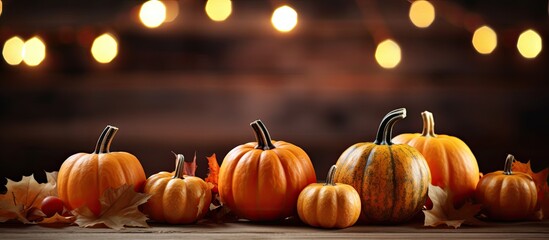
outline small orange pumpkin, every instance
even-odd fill
[[[479,168],[475,157],[469,147],[463,141],[456,137],[447,135],[435,134],[434,129],[434,120],[431,112],[425,111],[421,113],[423,120],[423,130],[421,134],[417,133],[413,134],[401,134],[392,139],[393,142],[401,144],[407,144],[417,149],[426,159],[430,169],[432,179],[431,183],[442,188],[448,188],[454,193],[453,197],[454,205],[459,206],[473,198],[479,179]]]
[[[476,189],[476,200],[482,204],[483,210],[488,217],[494,220],[512,221],[519,220],[525,220],[532,216],[536,210],[537,202],[537,189],[532,177],[527,174],[519,172],[511,172],[512,164],[514,160],[514,156],[509,154],[506,159],[504,170],[490,173],[483,176],[480,180]]]
[[[101,206],[99,200],[105,190],[109,188],[117,188],[125,184],[134,186],[135,191],[141,192],[146,179],[143,168],[138,159],[132,154],[125,152],[110,152],[109,148],[118,128],[109,125],[104,130],[100,136],[93,153],[77,153],[69,157],[62,165],[58,173],[57,187],[59,197],[64,202],[66,207],[70,210],[86,205],[97,217],[101,211]]]
[[[144,192],[152,195],[148,202],[143,205],[144,212],[153,220],[173,224],[186,224],[195,222],[204,217],[208,211],[211,200],[211,190],[212,186],[208,185],[205,181],[197,177],[183,175],[184,157],[182,154],[177,154],[176,167],[175,172],[161,172],[153,175],[148,178],[145,185]]]
[[[364,142],[355,144],[343,152],[336,164],[338,170],[335,175],[335,182],[348,184],[354,187],[362,198],[361,217],[365,222],[383,224],[392,224],[401,223],[411,218],[420,211],[426,200],[428,187],[431,180],[429,169],[426,160],[415,148],[404,144],[392,144],[391,135],[395,122],[406,117],[406,109],[402,108],[389,112],[383,119],[380,125],[374,142]]]
[[[231,150],[225,157],[220,168],[218,187],[221,201],[240,217],[255,221],[283,219],[295,214],[298,195],[308,184],[316,182],[316,175],[312,164],[307,154],[298,146],[282,141],[272,141],[267,129],[261,121],[257,120],[250,124],[254,131],[257,141],[240,145]]]
[[[298,198],[297,208],[298,214],[300,219],[307,224],[315,227],[332,228],[344,228],[352,226],[359,218],[361,210],[361,201],[358,192],[350,185],[338,183],[334,183],[333,178],[336,168],[335,164],[330,168],[325,184],[314,183],[307,186],[300,194]]]

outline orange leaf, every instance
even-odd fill
[[[219,169],[219,165],[217,161],[215,153],[208,157],[207,156],[209,171],[207,178],[206,177],[205,181],[213,184],[214,186],[212,190],[214,193],[218,193],[218,185]]]
[[[197,170],[196,157],[196,151],[195,153],[192,161],[184,161],[184,165],[183,174],[189,176],[195,176],[196,168]]]
[[[512,171],[521,172],[525,173],[531,176],[535,182],[538,194],[538,208],[541,208],[541,219],[545,219],[549,218],[549,210],[547,206],[549,199],[546,198],[549,192],[549,186],[547,180],[549,173],[549,168],[546,168],[537,173],[532,172],[530,161],[523,163],[517,160],[513,162]]]
[[[482,225],[483,223],[474,217],[480,212],[481,207],[480,204],[473,204],[470,202],[466,202],[460,209],[455,209],[452,198],[453,195],[450,189],[443,190],[442,188],[429,184],[428,196],[433,201],[433,208],[429,210],[423,210],[425,217],[424,226],[430,226],[435,227],[439,225],[445,224],[452,227],[457,228],[461,226],[461,224],[474,225]]]

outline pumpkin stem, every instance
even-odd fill
[[[254,148],[258,149],[262,149],[265,150],[274,149],[275,147],[272,143],[272,141],[269,133],[266,127],[262,122],[261,120],[256,120],[250,124],[254,131],[256,139],[258,143],[258,145]]]
[[[333,165],[329,170],[327,176],[326,181],[324,185],[335,185],[334,180],[334,176],[337,169],[336,165]]]
[[[390,145],[394,144],[391,141],[392,135],[392,131],[393,127],[397,120],[398,120],[402,119],[406,117],[406,109],[404,108],[400,108],[392,111],[385,115],[385,116],[382,120],[378,129],[378,130],[374,144],[381,145]]]
[[[110,146],[112,142],[116,133],[119,129],[115,126],[107,125],[106,127],[101,134],[96,144],[96,146],[94,152],[96,154],[110,153]]]
[[[434,124],[435,126],[434,118],[432,113],[428,111],[425,111],[421,113],[423,121],[423,127],[422,136],[429,137],[436,137],[436,135],[434,131]]]
[[[505,162],[504,169],[504,174],[507,175],[512,175],[512,165],[515,159],[515,157],[513,155],[509,154],[508,155]]]
[[[176,165],[175,172],[173,178],[174,179],[178,179],[176,178],[183,179],[184,179],[184,170],[183,172],[184,164],[184,155],[182,154],[177,154],[173,153],[176,155]]]

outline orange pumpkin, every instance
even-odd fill
[[[259,119],[251,123],[257,142],[251,142],[235,147],[225,157],[220,168],[218,187],[221,201],[240,217],[257,221],[282,219],[295,214],[298,195],[308,184],[317,182],[313,166],[307,154],[299,147],[283,141],[272,141],[266,128]]]
[[[361,210],[361,202],[360,197],[356,190],[350,185],[338,183],[334,183],[333,178],[336,167],[334,164],[330,169],[325,183],[314,183],[307,186],[300,194],[298,198],[297,208],[298,214],[300,219],[307,224],[315,227],[332,228],[344,228],[352,226],[359,218]]]
[[[335,175],[335,182],[348,184],[354,187],[361,197],[361,218],[364,222],[383,224],[394,224],[406,221],[420,211],[426,200],[428,187],[431,180],[429,169],[426,160],[415,148],[404,144],[392,144],[391,139],[392,130],[396,121],[405,118],[407,109],[401,108],[390,112],[383,119],[380,125],[374,142],[364,142],[355,144],[343,152],[336,164],[338,170]]]
[[[502,220],[506,221],[523,220],[527,219],[533,215],[537,207],[537,191],[535,183],[529,174],[518,172],[511,172],[512,164],[514,160],[514,156],[509,154],[505,163],[504,170],[490,173],[481,178],[476,189],[475,199],[482,204],[483,210],[488,217],[494,220]]]
[[[147,180],[144,189],[144,193],[151,194],[151,198],[143,206],[144,212],[152,219],[161,222],[165,222],[173,224],[186,224],[195,222],[203,217],[208,212],[211,200],[211,190],[212,186],[208,185],[205,181],[200,178],[192,176],[183,176],[184,156],[181,154],[177,154],[176,168],[176,172],[161,172],[150,176]]]
[[[430,169],[432,179],[431,183],[442,188],[448,188],[454,193],[453,197],[454,205],[459,206],[472,198],[479,180],[479,168],[475,157],[469,147],[463,141],[456,137],[445,135],[435,134],[434,129],[434,120],[431,112],[425,111],[421,114],[423,119],[423,130],[421,134],[417,133],[413,134],[401,134],[392,139],[393,143],[407,144],[419,150],[426,159]]]
[[[146,179],[144,171],[138,159],[132,154],[125,152],[110,152],[110,146],[118,128],[109,125],[104,130],[100,136],[94,152],[90,154],[86,153],[76,153],[64,161],[58,173],[57,187],[59,196],[63,201],[68,209],[71,210],[86,205],[95,215],[99,215],[101,211],[99,199],[107,188],[117,188],[125,184],[134,186],[135,191],[141,191]]]

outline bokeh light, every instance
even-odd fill
[[[179,2],[176,0],[162,0],[164,1],[160,1],[165,5],[166,11],[166,16],[164,21],[165,23],[174,21],[178,16],[179,14]]]
[[[272,16],[271,21],[275,29],[281,32],[288,32],[295,28],[297,24],[298,20],[298,15],[296,11],[292,8],[286,5],[285,5],[278,8],[274,11]]]
[[[2,1],[0,0],[0,17],[2,14],[3,5],[2,7]]]
[[[528,58],[534,58],[541,52],[542,48],[542,39],[540,35],[538,33],[531,29],[522,32],[517,42],[517,46],[518,50],[523,57]]]
[[[117,56],[118,52],[118,45],[117,41],[114,36],[108,33],[105,33],[95,39],[92,45],[91,50],[92,55],[97,62],[105,64],[110,62]]]
[[[384,68],[390,69],[396,67],[400,63],[401,59],[401,50],[398,44],[391,39],[387,39],[379,44],[376,49],[375,54],[375,58],[379,65]]]
[[[205,10],[209,18],[213,20],[214,21],[223,21],[225,20],[231,15],[232,11],[232,2],[229,0],[208,0],[205,7]]]
[[[37,37],[33,37],[24,43],[23,49],[22,52],[23,62],[24,62],[29,66],[33,66],[33,67],[38,65],[45,59],[46,55],[46,47],[44,43],[41,39]]]
[[[161,1],[155,0],[151,0],[142,4],[139,13],[139,17],[141,21],[146,27],[151,28],[155,28],[160,26],[166,19],[166,6]]]
[[[426,28],[430,26],[434,20],[435,18],[435,9],[433,5],[429,2],[424,0],[413,1],[410,7],[409,13],[409,17],[412,23],[417,27],[422,28]]]
[[[23,51],[24,41],[20,38],[16,36],[14,36],[6,41],[3,47],[2,54],[6,62],[10,65],[18,65],[22,62],[23,58]]]
[[[493,51],[497,46],[497,35],[494,30],[487,26],[483,26],[474,31],[474,35],[473,33],[472,43],[476,51],[482,54],[489,54],[493,52]]]

